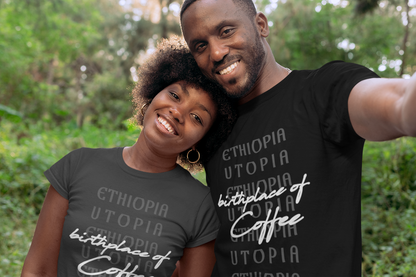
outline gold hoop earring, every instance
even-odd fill
[[[142,105],[141,110],[141,115],[144,117],[145,114],[144,109],[147,105],[148,107],[148,104],[146,103]]]
[[[189,163],[193,164],[198,162],[200,159],[200,154],[198,150],[194,149],[190,149],[187,153],[187,158],[189,162]],[[198,155],[198,157],[196,161],[191,161],[189,158],[189,153],[192,151],[196,151]]]

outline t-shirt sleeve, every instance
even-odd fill
[[[47,170],[43,173],[53,187],[60,195],[66,199],[69,199],[69,190],[71,182],[71,178],[74,176],[78,162],[80,149],[71,152],[65,156],[53,165]]]
[[[196,247],[206,243],[215,239],[217,236],[220,223],[216,213],[212,198],[210,193],[208,193],[203,200],[197,213],[193,225],[192,232],[192,236],[188,242],[185,247]]]
[[[351,123],[348,110],[348,100],[350,93],[356,84],[363,80],[371,78],[378,78],[378,75],[366,67],[356,64],[339,61],[335,61],[327,64],[317,70],[315,74],[312,88],[314,95],[314,104],[320,120],[323,134],[325,139],[339,145],[343,145],[361,139],[354,130]]]

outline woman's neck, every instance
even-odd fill
[[[166,156],[162,155],[156,151],[152,151],[152,149],[146,145],[145,141],[139,138],[133,146],[129,147],[125,147],[123,150],[123,158],[125,163],[130,167],[137,170],[145,172],[153,173],[157,173],[166,172],[174,169],[177,165],[176,160],[178,156]]]

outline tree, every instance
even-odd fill
[[[0,76],[1,103],[17,110],[27,118],[39,118],[45,115],[45,111],[55,110],[61,101],[60,90],[62,82],[58,82],[55,77],[57,75],[67,83],[70,79],[66,76],[60,75],[55,71],[60,68],[62,63],[68,63],[84,53],[89,55],[89,45],[97,36],[97,31],[91,26],[96,26],[101,19],[100,15],[92,8],[95,1],[91,0],[75,1],[65,1],[56,0],[52,1],[12,1],[2,2],[0,8],[0,38],[0,62],[4,65],[0,69]]]
[[[390,15],[394,16],[402,22],[403,28],[399,33],[402,35],[401,45],[397,47],[401,56],[401,60],[399,76],[403,76],[405,73],[410,74],[415,71],[416,67],[409,66],[415,64],[416,60],[413,55],[409,55],[409,53],[415,53],[416,49],[414,46],[414,41],[409,41],[411,37],[411,33],[414,32],[412,28],[413,26],[411,13],[414,17],[416,11],[416,7],[411,7],[411,1],[407,0],[391,0],[387,1],[373,0],[356,0],[355,11],[357,15],[362,17],[366,16],[370,16],[370,14],[384,13],[383,10],[388,10]]]
[[[0,62],[4,65],[0,69],[0,101],[3,106],[18,111],[26,120],[32,120],[51,126],[66,121],[75,121],[80,128],[87,121],[100,126],[113,127],[122,127],[121,122],[132,115],[130,97],[130,92],[134,84],[135,70],[140,64],[140,57],[159,39],[173,33],[180,34],[180,29],[174,7],[179,8],[179,1],[170,1],[148,0],[146,4],[152,4],[153,10],[137,2],[135,6],[121,5],[122,1],[105,0],[105,1],[92,0],[10,1],[0,2]],[[163,8],[162,5],[169,5],[170,8]]]

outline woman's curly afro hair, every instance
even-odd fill
[[[192,171],[199,170],[212,156],[225,140],[231,131],[237,117],[236,106],[232,101],[226,97],[221,87],[217,84],[209,80],[202,74],[188,48],[185,41],[177,36],[174,36],[169,39],[162,40],[158,45],[156,51],[151,54],[143,65],[138,70],[138,81],[132,92],[135,109],[135,117],[139,125],[143,124],[142,106],[146,104],[149,104],[156,95],[166,87],[176,82],[181,81],[197,89],[201,89],[208,93],[217,107],[217,111],[216,120],[208,132],[198,144],[197,149],[201,155],[200,161],[192,165],[187,159],[187,153],[189,149],[179,154],[178,159],[179,164]]]

